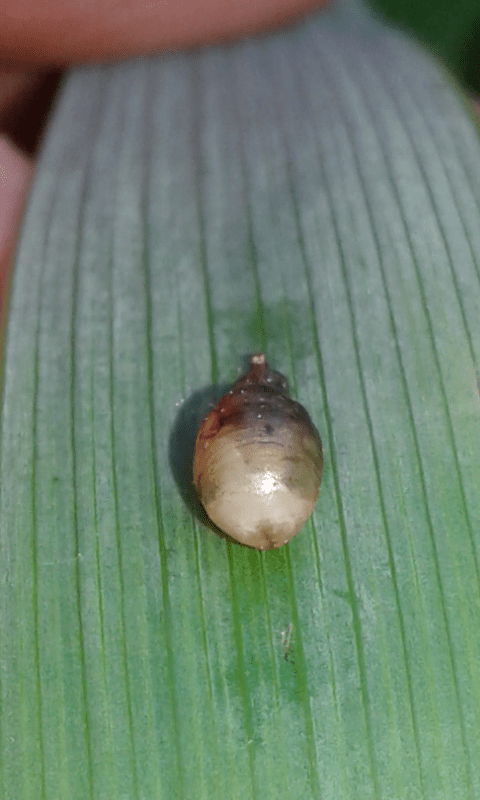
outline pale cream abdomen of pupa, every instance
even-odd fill
[[[208,515],[217,526],[240,542],[258,549],[268,549],[281,546],[290,540],[302,527],[312,512],[318,497],[321,475],[318,464],[318,442],[305,431],[305,427],[290,420],[288,425],[276,426],[274,437],[265,437],[260,426],[249,426],[248,430],[226,425],[212,438],[203,442],[203,446],[195,453],[194,474],[201,476],[197,487]]]

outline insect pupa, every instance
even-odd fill
[[[209,517],[216,526],[241,543],[259,549],[277,548],[287,543],[302,527],[312,512],[318,498],[323,469],[323,450],[320,436],[304,407],[289,397],[287,379],[267,366],[265,354],[251,355],[248,372],[236,381],[201,423],[195,445],[193,469],[194,485]]]

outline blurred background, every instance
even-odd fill
[[[65,66],[82,62],[124,58],[141,53],[210,41],[225,41],[231,36],[269,29],[270,24],[284,24],[298,13],[320,8],[327,0],[271,0],[263,5],[253,0],[242,0],[234,4],[226,0],[185,0],[179,12],[177,3],[140,3],[136,0],[125,0],[112,4],[112,0],[78,0],[65,6],[52,0],[24,0],[17,6],[17,0],[5,0],[0,38],[0,318],[4,285],[32,176],[38,148]],[[412,34],[438,58],[472,96],[480,110],[480,0],[362,0],[391,23]]]
[[[480,94],[480,0],[412,0],[408,3],[403,0],[370,0],[369,4],[382,13],[386,18],[407,30],[411,31],[439,57],[457,77],[464,86],[472,92]]]

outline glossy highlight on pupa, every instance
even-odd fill
[[[261,550],[281,547],[288,542],[302,527],[312,512],[318,497],[323,468],[323,450],[320,436],[304,407],[289,397],[287,381],[283,375],[269,368],[264,353],[251,355],[247,373],[238,379],[205,418],[199,428],[195,446],[193,469],[194,486],[211,521],[224,532],[241,543]]]

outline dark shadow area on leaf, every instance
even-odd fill
[[[240,544],[219,529],[208,517],[195,489],[193,482],[193,460],[195,443],[199,427],[203,419],[229,389],[230,384],[214,384],[197,391],[183,403],[175,420],[169,439],[169,463],[173,476],[183,500],[190,511],[198,521],[232,544]]]
[[[204,418],[228,389],[228,384],[214,384],[197,391],[182,404],[175,420],[169,439],[169,462],[172,473],[181,495],[185,503],[192,513],[204,523],[207,518],[204,510],[193,484],[193,460],[195,443],[199,427]]]
[[[195,518],[226,541],[237,546],[255,550],[247,545],[237,541],[216,526],[209,518],[200,500],[193,483],[193,462],[195,443],[199,427],[204,418],[220,399],[230,389],[231,384],[224,383],[210,385],[193,393],[182,405],[173,425],[169,440],[169,462],[171,471],[180,493],[185,504]],[[246,372],[249,366],[250,353],[242,359],[242,369],[238,375]]]

